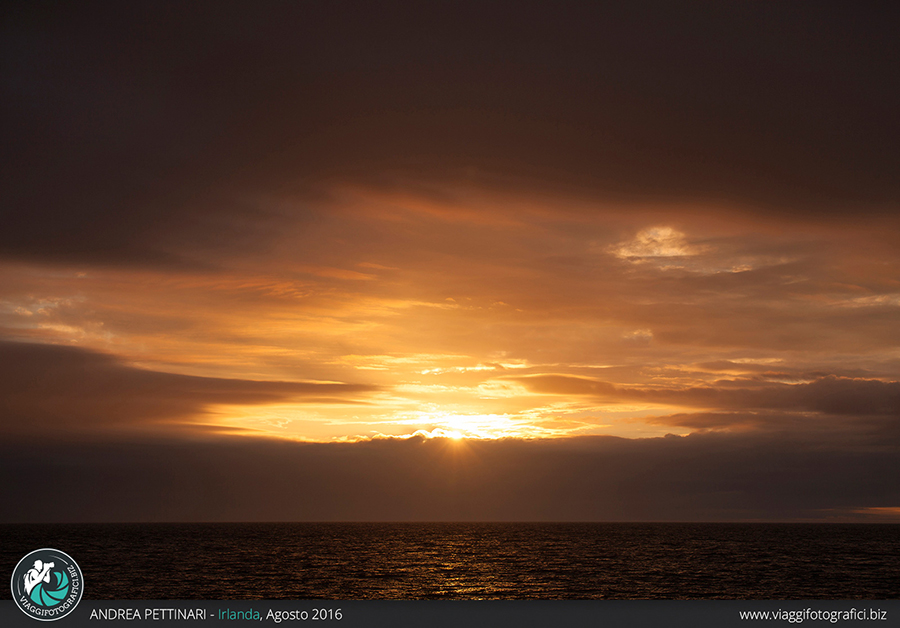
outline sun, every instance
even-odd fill
[[[417,427],[413,433],[432,438],[491,440],[510,437],[529,437],[529,427],[523,418],[504,414],[467,414],[442,410],[436,411],[420,411],[404,415],[395,423]]]

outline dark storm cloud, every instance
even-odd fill
[[[76,348],[22,343],[0,342],[0,434],[99,434],[104,428],[148,426],[155,422],[190,421],[212,404],[240,404],[253,405],[290,401],[325,403],[352,403],[355,397],[372,390],[371,386],[347,384],[264,381],[200,377],[150,371],[128,366],[110,356]]]
[[[47,439],[30,448],[6,441],[0,448],[0,521],[81,521],[476,520],[627,520],[681,520],[828,519],[868,508],[890,507],[900,503],[900,482],[895,471],[900,460],[897,447],[850,450],[814,440],[708,434],[643,440],[591,437],[545,441],[516,440],[457,442],[440,439],[381,440],[355,443],[316,444],[221,438],[209,441],[95,444],[74,450]]]
[[[737,432],[776,435],[781,438],[788,436],[795,439],[811,439],[810,443],[818,441],[849,451],[861,448],[895,448],[900,446],[900,419],[895,415],[859,415],[849,416],[820,415],[810,416],[804,413],[789,413],[770,411],[732,411],[728,412],[705,412],[683,413],[654,417],[646,417],[641,420],[649,424],[672,427],[687,428],[698,432],[717,431]]]
[[[519,382],[534,392],[551,394],[590,395],[606,401],[638,401],[694,407],[736,410],[751,409],[770,409],[813,412],[841,415],[887,415],[900,418],[900,382],[888,382],[827,376],[810,383],[785,384],[751,380],[722,380],[710,386],[678,388],[619,387],[606,382],[588,378],[563,375],[539,375],[537,376],[504,378]]]
[[[524,190],[545,186],[592,197],[666,200],[715,199],[817,213],[886,210],[899,200],[897,55],[891,17],[874,6],[838,5],[622,3],[618,6],[472,3],[346,6],[332,3],[248,4],[217,3],[18,4],[6,8],[2,28],[2,187],[4,191],[0,256],[102,263],[214,264],[213,250],[255,250],[276,234],[281,221],[307,218],[274,214],[261,206],[257,199],[304,192],[332,181],[358,181],[392,188],[401,180],[459,181]]]

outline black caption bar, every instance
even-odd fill
[[[681,627],[750,628],[853,626],[861,628],[877,628],[900,625],[900,600],[876,601],[703,601],[402,601],[83,601],[72,614],[55,622],[38,622],[22,613],[11,600],[0,601],[0,626],[7,628],[54,626],[65,628],[135,627],[192,628],[248,627],[311,628],[403,628],[435,627],[548,628],[554,627],[677,628]]]

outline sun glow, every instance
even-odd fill
[[[559,435],[559,430],[537,424],[531,413],[467,413],[459,410],[437,409],[433,405],[427,410],[397,410],[387,413],[370,408],[351,408],[341,405],[312,405],[274,404],[269,406],[244,407],[229,405],[217,406],[202,423],[208,427],[243,430],[246,435],[317,441],[356,440],[375,438],[406,438],[413,437],[488,440],[507,438],[545,438]]]
[[[423,435],[429,437],[441,437],[457,439],[472,439],[489,440],[512,437],[529,438],[541,435],[535,433],[535,427],[529,423],[527,419],[513,415],[503,414],[466,414],[442,410],[434,411],[419,411],[408,413],[393,422],[397,425],[418,427],[411,435]]]
[[[459,434],[453,438],[462,438],[493,439],[517,435],[521,435],[523,426],[517,424],[515,420],[507,415],[495,414],[480,414],[468,415],[444,412],[437,412],[428,417],[430,421],[438,424],[453,434]]]

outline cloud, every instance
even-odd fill
[[[6,440],[0,447],[0,476],[4,498],[0,502],[0,521],[474,521],[580,521],[826,520],[859,518],[858,511],[900,505],[900,482],[895,471],[900,460],[898,447],[850,449],[816,439],[710,434],[637,440],[597,437],[550,440],[453,441],[446,439],[387,439],[355,443],[298,443],[224,437],[190,441],[145,440],[87,444],[77,449],[48,437],[37,443]]]
[[[670,227],[651,227],[643,230],[636,234],[632,240],[620,243],[611,250],[616,256],[629,261],[641,262],[654,258],[677,258],[696,255],[701,249],[688,243],[685,234]]]
[[[102,438],[107,429],[114,435],[116,429],[148,429],[160,431],[179,426],[190,427],[201,420],[206,409],[216,404],[263,405],[289,401],[303,403],[352,403],[376,389],[372,386],[356,384],[265,381],[201,377],[146,370],[129,366],[109,355],[77,348],[24,343],[0,342],[0,431],[6,434],[61,435]]]
[[[736,4],[708,7],[582,3],[562,11],[525,1],[516,10],[462,1],[445,10],[425,2],[416,7],[219,4],[149,12],[137,5],[72,5],[53,11],[21,2],[0,20],[0,190],[0,520],[693,520],[814,519],[892,515],[900,505],[900,361],[897,354],[900,170],[895,21],[879,9]],[[498,434],[692,434],[665,438],[586,437],[485,442],[365,437],[416,431]],[[360,440],[353,443],[287,442],[287,438]]]
[[[532,392],[560,395],[589,395],[602,397],[613,396],[617,393],[617,388],[609,383],[589,378],[563,375],[538,375],[527,377],[507,377],[503,379],[519,382]]]
[[[900,446],[900,423],[894,415],[855,415],[851,416],[813,415],[802,413],[763,411],[732,411],[728,412],[692,412],[655,416],[645,416],[640,419],[641,423],[668,427],[674,429],[689,429],[693,433],[728,433],[742,435],[761,435],[807,441],[811,444],[816,443],[847,451],[858,451],[862,449],[894,449]]]
[[[898,89],[890,71],[893,51],[889,17],[872,8],[849,15],[829,7],[797,12],[781,6],[729,7],[715,13],[653,4],[648,22],[646,8],[587,6],[560,13],[537,3],[523,3],[513,21],[505,10],[459,2],[450,12],[423,6],[415,11],[364,9],[350,13],[328,6],[314,12],[291,5],[217,7],[214,11],[175,10],[164,18],[135,7],[80,6],[49,15],[25,4],[4,14],[2,96],[4,125],[0,177],[5,194],[0,253],[4,258],[107,265],[214,266],[237,252],[263,253],[287,225],[314,225],[308,212],[337,181],[392,189],[398,180],[436,182],[451,188],[464,181],[529,195],[547,189],[563,197],[689,204],[711,199],[768,215],[788,213],[842,220],[866,214],[889,217],[900,196],[896,150]],[[261,203],[288,190],[301,198],[286,215]]]
[[[721,380],[714,385],[699,387],[671,387],[616,386],[610,383],[589,378],[564,375],[536,375],[525,377],[508,377],[504,378],[521,384],[533,392],[560,395],[588,395],[606,402],[630,402],[636,401],[688,407],[733,410],[763,409],[818,413],[836,415],[880,415],[900,417],[900,382],[830,376],[822,377],[813,382],[789,384],[754,380]]]

